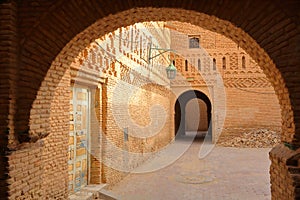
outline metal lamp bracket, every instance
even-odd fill
[[[151,60],[152,59],[161,55],[167,52],[175,52],[174,50],[170,49],[158,48],[152,47],[152,43],[149,43],[148,46],[149,51],[148,49],[148,54],[147,63],[149,64]],[[155,56],[152,56],[152,52],[154,50],[156,50],[160,53],[153,55]]]

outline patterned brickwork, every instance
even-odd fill
[[[278,100],[270,82],[256,62],[241,48],[231,40],[219,34],[187,23],[176,22],[166,22],[165,27],[171,28],[171,45],[175,52],[173,56],[179,75],[176,79],[172,81],[172,89],[186,87],[193,87],[211,85],[213,91],[210,91],[211,100],[214,108],[213,114],[215,130],[222,130],[221,133],[214,132],[213,136],[220,134],[218,142],[225,142],[231,138],[242,134],[245,130],[258,129],[262,128],[276,131],[281,135],[281,118]],[[199,38],[199,48],[190,48],[189,44],[190,34]],[[192,118],[197,118],[197,114]],[[185,78],[178,78],[181,76]],[[224,124],[221,122],[225,120]]]
[[[98,87],[100,91],[97,90],[92,93],[93,104],[92,102],[91,131],[92,140],[91,149],[91,183],[106,183],[113,184],[119,181],[126,174],[116,170],[111,166],[106,166],[102,159],[108,159],[118,161],[118,159],[124,160],[123,155],[117,155],[111,147],[111,143],[122,149],[124,144],[123,137],[123,127],[120,127],[115,119],[116,115],[112,111],[118,108],[124,108],[123,105],[112,105],[114,99],[120,98],[121,103],[124,96],[121,95],[113,96],[116,89],[116,85],[123,86],[123,92],[132,86],[140,88],[141,95],[134,95],[131,99],[134,103],[129,108],[132,119],[138,123],[142,120],[142,125],[147,125],[149,121],[146,114],[150,105],[156,102],[165,102],[166,115],[168,116],[169,102],[169,91],[164,87],[151,83],[152,81],[146,78],[136,71],[136,69],[124,64],[114,63],[102,54],[104,60],[107,60],[102,63],[94,62],[95,57],[94,53],[103,50],[93,43],[79,53],[70,66],[63,64],[68,69],[56,89],[52,88],[54,80],[60,73],[59,66],[60,68],[59,59],[53,63],[54,70],[49,72],[47,80],[42,86],[39,92],[39,96],[34,103],[31,112],[31,132],[32,138],[48,136],[43,140],[45,144],[42,149],[43,155],[41,159],[44,164],[43,178],[48,176],[52,177],[48,179],[43,179],[35,183],[40,186],[41,193],[45,196],[51,197],[56,196],[63,196],[66,194],[67,182],[56,183],[56,174],[64,174],[67,178],[67,169],[66,165],[67,161],[66,153],[68,147],[66,142],[58,143],[57,138],[68,135],[68,124],[66,120],[69,119],[69,91],[71,79],[74,86],[89,85],[93,88]],[[148,139],[138,139],[129,136],[127,147],[130,152],[152,152],[167,145],[173,136],[169,130],[170,123],[166,123],[160,133]],[[129,167],[132,168],[137,166],[148,157],[145,155],[145,157],[129,160]],[[136,102],[148,102],[148,104],[143,104],[145,108],[141,109],[142,104],[136,106]],[[61,151],[51,151],[51,147],[58,149],[64,149]],[[125,57],[134,60],[131,55],[126,53]],[[44,95],[52,93],[51,100]],[[162,78],[161,73],[156,73],[159,80]],[[57,166],[54,171],[50,169],[51,165]],[[129,116],[123,116],[121,112],[119,116],[121,119]],[[46,105],[47,100],[51,102],[50,107]],[[106,142],[100,135],[105,134]],[[140,110],[143,110],[143,118],[140,117],[141,114]],[[112,51],[112,49],[106,49],[106,53]],[[44,123],[50,119],[49,125]],[[93,107],[96,103],[99,107]],[[101,82],[101,86],[96,86]],[[101,57],[96,56],[98,60]],[[101,96],[97,97],[101,92]]]

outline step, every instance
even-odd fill
[[[93,197],[93,193],[84,191],[78,191],[80,192],[76,192],[76,193],[69,196],[69,200],[91,200],[95,199]]]
[[[106,185],[107,184],[96,184],[92,185],[89,185],[83,188],[79,191],[69,196],[69,200],[92,200],[96,199],[103,200],[116,200],[117,198],[113,193],[107,190],[103,189]]]

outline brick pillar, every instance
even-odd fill
[[[300,179],[299,172],[300,174],[300,169],[298,165],[298,161],[300,157],[300,150],[293,150],[291,146],[289,147],[283,144],[279,144],[271,150],[269,154],[271,162],[270,173],[272,200],[283,200],[281,199],[289,200],[300,199],[299,191],[300,183]]]
[[[99,88],[97,88],[91,91],[91,121],[90,119],[91,126],[90,131],[91,137],[90,141],[91,149],[90,153],[91,159],[90,184],[100,184],[101,182],[101,162],[100,158],[101,154],[101,121],[102,104],[100,95],[101,93]]]
[[[7,198],[8,185],[7,181],[8,175],[8,164],[7,157],[8,149],[9,145],[14,147],[14,114],[16,109],[15,98],[16,100],[15,85],[17,77],[17,32],[17,3],[13,0],[3,0],[0,5],[0,19],[1,23],[0,30],[0,149],[1,154],[0,159],[0,195],[2,200]]]

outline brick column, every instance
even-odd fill
[[[101,92],[99,88],[97,88],[91,91],[91,118],[90,123],[91,123],[90,127],[91,133],[90,131],[91,136],[90,143],[91,147],[90,156],[91,161],[90,174],[90,183],[93,184],[100,184],[101,182],[101,162],[100,158],[101,154],[101,131],[102,131],[100,127],[101,125],[101,113],[102,111]]]
[[[0,149],[1,154],[0,159],[0,193],[1,199],[6,199],[7,196],[8,186],[7,180],[8,176],[8,163],[7,158],[8,150],[8,146],[14,146],[14,115],[16,108],[15,99],[16,101],[15,85],[17,78],[17,40],[17,3],[13,0],[3,0],[0,5],[0,24],[1,22],[0,31]]]
[[[285,145],[281,144],[273,148],[269,154],[271,162],[270,172],[272,200],[283,200],[281,199],[290,200],[299,199],[300,195],[299,194],[300,178],[299,174],[300,170],[298,165],[299,155],[299,150],[294,151]]]

